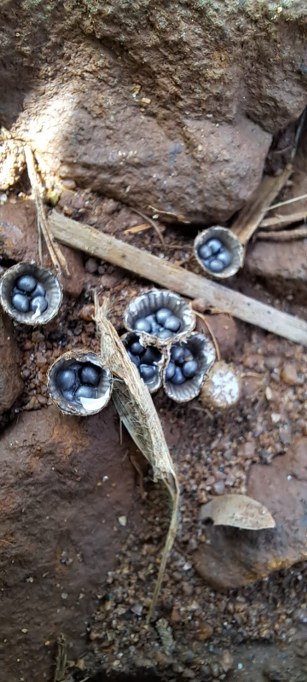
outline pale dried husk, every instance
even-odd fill
[[[222,361],[218,361],[213,366],[209,372],[203,385],[201,391],[200,398],[203,405],[212,409],[223,410],[230,409],[238,403],[241,392],[241,376],[239,371],[233,364]]]
[[[140,336],[141,343],[145,346],[154,345],[161,349],[183,339],[194,330],[196,322],[196,317],[194,312],[188,304],[177,294],[168,290],[162,290],[154,289],[140,295],[132,300],[129,304],[124,314],[124,323],[127,330],[136,332],[133,325],[136,319],[154,313],[162,307],[167,307],[182,321],[182,330],[166,339],[161,339],[155,335],[144,332],[137,332]]]
[[[204,230],[198,234],[194,241],[194,253],[195,257],[202,268],[210,277],[217,279],[224,279],[235,275],[242,266],[244,259],[244,248],[238,238],[230,229],[220,226],[213,226]],[[199,257],[198,250],[200,246],[212,238],[220,239],[223,244],[228,248],[232,255],[232,261],[229,266],[219,273],[214,273],[204,264],[203,260]]]
[[[101,358],[103,363],[112,373],[114,377],[114,388],[112,398],[117,411],[121,420],[139,449],[152,466],[155,480],[161,480],[166,486],[172,500],[172,511],[169,528],[161,560],[158,577],[148,617],[149,620],[153,613],[159,593],[168,556],[173,544],[176,534],[178,522],[179,496],[179,487],[176,473],[164,435],[163,430],[150,394],[148,389],[142,380],[135,365],[131,361],[115,329],[107,318],[105,305],[100,307],[97,294],[95,294],[95,320],[101,340]]]
[[[62,287],[55,274],[51,271],[45,268],[37,266],[34,262],[21,262],[16,265],[9,268],[2,277],[0,283],[0,301],[2,306],[8,315],[16,321],[23,324],[34,326],[42,325],[46,324],[56,317],[59,311],[63,299]],[[22,313],[16,310],[11,303],[11,293],[17,279],[23,275],[33,275],[44,287],[46,291],[46,298],[48,302],[48,308],[42,313],[32,312]]]
[[[72,415],[85,417],[90,416],[99,412],[109,403],[111,397],[113,385],[112,375],[109,369],[105,367],[99,355],[93,352],[82,349],[83,350],[68,351],[61,356],[53,363],[48,372],[48,390],[51,398],[63,413]],[[101,378],[97,388],[97,399],[80,398],[78,402],[67,401],[62,395],[56,384],[56,378],[57,372],[61,369],[68,368],[75,362],[85,363],[89,362],[97,366],[101,369]]]

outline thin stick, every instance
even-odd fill
[[[235,233],[243,246],[247,243],[263,219],[271,203],[279,193],[285,184],[292,172],[292,166],[287,166],[281,175],[276,177],[264,176],[263,180],[249,203],[242,209],[234,222],[231,226],[231,231]]]
[[[307,209],[290,214],[286,215],[277,215],[271,218],[263,220],[260,226],[261,229],[272,228],[278,229],[279,225],[288,225],[305,220],[307,217]]]
[[[64,269],[66,276],[70,276],[66,260],[61,250],[51,234],[47,219],[45,213],[44,207],[41,195],[41,189],[35,166],[35,162],[33,153],[31,149],[28,145],[24,145],[24,149],[28,174],[35,202],[37,215],[38,237],[38,250],[40,261],[42,263],[42,247],[41,236],[43,235],[53,265],[58,272]]]
[[[274,209],[302,200],[307,199],[307,194],[306,194],[295,197],[282,202],[280,202],[270,206],[267,210],[268,211],[270,211]]]
[[[166,261],[106,234],[100,232],[85,224],[81,224],[54,211],[49,216],[51,230],[54,236],[65,244],[120,267],[161,286],[177,292],[192,299],[202,298],[212,307],[227,313],[249,323],[288,339],[307,346],[307,322],[296,317],[279,311],[272,307],[262,303],[210,280],[204,276],[197,275],[183,268]]]
[[[271,231],[261,231],[257,234],[257,238],[262,240],[281,241],[290,241],[298,239],[302,239],[307,238],[307,226],[301,227],[289,230]]]
[[[155,222],[155,221],[150,218],[138,210],[133,208],[131,210],[135,213],[137,214],[149,223],[153,228],[157,234],[158,237],[163,246],[165,243],[163,236],[159,227]]]

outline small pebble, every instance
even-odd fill
[[[139,369],[140,374],[144,381],[149,381],[154,378],[154,377],[157,373],[157,367],[151,366],[153,365],[140,364]]]
[[[32,311],[38,311],[42,314],[48,307],[48,303],[45,297],[41,296],[36,296],[31,300],[30,305],[30,307]]]
[[[33,276],[29,275],[24,275],[20,277],[19,277],[16,282],[16,286],[22,291],[28,293],[29,293],[33,292],[37,285],[37,281]]]
[[[143,318],[139,318],[139,319],[135,321],[134,325],[134,329],[136,329],[138,331],[142,331],[147,333],[151,333],[152,329],[152,327],[150,323],[147,319]]]
[[[19,312],[26,313],[28,312],[30,308],[30,304],[28,299],[27,296],[21,293],[18,293],[14,294],[11,300],[12,306]]]
[[[99,368],[94,366],[93,364],[87,364],[81,368],[80,374],[80,378],[82,383],[91,385],[92,386],[97,387],[99,383],[101,372]]]

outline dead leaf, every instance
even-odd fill
[[[212,520],[214,525],[224,525],[237,527],[243,529],[258,530],[268,528],[274,528],[276,524],[272,516],[266,507],[256,500],[246,495],[234,494],[227,494],[213,499],[208,503],[202,506],[200,512],[200,520],[204,521],[208,519]]]

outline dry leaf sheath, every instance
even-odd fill
[[[142,380],[137,369],[130,359],[116,331],[106,315],[106,307],[99,305],[97,293],[95,293],[95,320],[101,340],[101,357],[104,364],[113,373],[114,385],[112,399],[121,420],[139,449],[152,466],[155,480],[160,479],[166,486],[171,498],[172,510],[169,528],[161,560],[157,582],[148,616],[148,621],[152,617],[156,604],[165,570],[167,559],[175,538],[178,524],[179,490],[178,482],[175,470],[158,416],[148,389]]]

